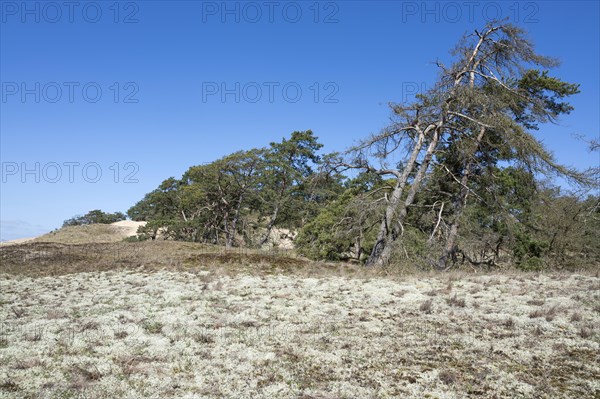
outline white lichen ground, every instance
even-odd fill
[[[263,276],[225,276],[206,271],[188,272],[112,271],[37,278],[0,274],[0,397],[7,398],[355,398],[596,398],[600,397],[599,330],[599,278],[587,275],[493,275],[457,277],[363,278],[333,277],[303,278],[283,275]]]

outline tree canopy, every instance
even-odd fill
[[[74,217],[64,221],[63,227],[70,226],[74,226],[94,224],[109,224],[126,219],[126,215],[120,212],[110,213],[106,213],[100,210],[92,210],[82,216],[80,215],[74,216]]]

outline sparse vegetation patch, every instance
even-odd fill
[[[466,276],[453,278],[451,287],[444,276],[397,277],[352,273],[345,276],[327,269],[305,269],[302,273],[284,264],[279,273],[253,273],[259,265],[238,266],[232,258],[219,265],[213,258],[206,264],[169,271],[118,268],[99,272],[74,272],[55,276],[0,273],[0,300],[11,305],[0,307],[0,396],[4,398],[66,397],[123,398],[155,397],[256,398],[331,398],[382,397],[425,398],[533,397],[548,398],[594,398],[600,394],[600,369],[597,356],[600,346],[594,287],[599,277],[577,274],[557,279],[550,275],[480,275],[475,280]],[[524,295],[502,295],[497,288],[512,291],[525,288]]]

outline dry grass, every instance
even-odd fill
[[[530,318],[539,318],[544,317],[548,322],[553,321],[559,311],[560,308],[558,304],[556,304],[549,307],[543,308],[538,308],[531,312],[529,315]]]
[[[573,312],[570,318],[570,321],[573,322],[578,322],[582,320],[582,316],[580,312]]]
[[[238,249],[226,250],[222,247],[201,244],[169,241],[121,242],[106,243],[68,244],[49,242],[36,242],[0,247],[0,272],[33,277],[54,276],[84,272],[132,269],[149,271],[164,270],[193,272],[202,269],[209,268],[228,275],[247,273],[264,275],[287,274],[302,276],[318,275],[323,276],[337,275],[342,276],[380,276],[388,274],[384,269],[369,269],[356,265],[312,262],[297,256],[293,251],[283,250],[264,251],[248,249]]]
[[[432,299],[429,299],[425,301],[419,306],[419,310],[424,313],[429,314],[431,314],[433,309],[433,303]]]
[[[289,253],[284,256],[253,251],[243,253],[194,244],[170,242],[79,244],[34,243],[0,248],[0,398],[142,398],[492,398],[595,398],[600,396],[600,352],[598,276],[586,274],[496,274],[472,276],[467,274],[398,276],[388,270],[366,269],[359,266],[313,263]]]
[[[466,305],[466,302],[464,298],[460,298],[455,294],[450,298],[446,299],[446,303],[449,305],[457,307],[462,307],[463,309]]]

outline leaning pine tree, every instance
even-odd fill
[[[464,37],[454,51],[457,61],[449,69],[438,62],[441,74],[433,89],[418,97],[415,103],[392,107],[399,122],[353,147],[347,153],[349,160],[342,163],[346,167],[357,168],[392,177],[395,182],[394,187],[384,198],[386,204],[374,246],[366,265],[380,266],[389,263],[396,243],[402,240],[404,222],[417,194],[422,191],[430,169],[434,166],[443,169],[459,187],[451,202],[452,206],[448,217],[444,248],[435,264],[440,269],[445,269],[457,248],[457,239],[461,220],[471,188],[469,184],[473,175],[480,172],[479,161],[483,155],[524,165],[534,172],[549,172],[565,175],[580,181],[585,179],[574,171],[557,164],[531,132],[544,122],[554,122],[559,115],[570,112],[573,108],[561,99],[578,92],[578,86],[548,76],[547,72],[538,70],[557,66],[556,60],[538,55],[522,30],[510,24],[490,23],[480,32]],[[389,160],[396,157],[400,150],[406,150],[407,156],[403,161],[390,167]],[[460,155],[453,159],[452,167],[444,164],[446,154],[450,149]],[[379,159],[376,166],[373,161]]]

